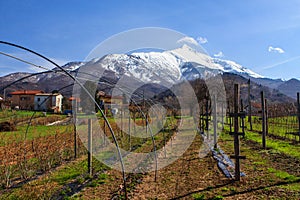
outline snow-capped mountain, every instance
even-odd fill
[[[151,82],[156,83],[161,82],[163,80],[171,83],[175,83],[183,79],[187,79],[204,78],[211,74],[228,72],[238,74],[247,77],[262,78],[262,76],[232,61],[213,58],[205,54],[199,52],[184,44],[181,48],[162,52],[149,52],[145,53],[143,52],[133,53],[129,55],[125,54],[110,54],[100,59],[95,59],[85,64],[94,69],[104,68],[106,70],[114,72],[116,76],[120,76],[125,75],[129,77],[137,79],[147,83]],[[74,68],[76,68],[83,66],[82,71],[86,70],[90,71],[89,69],[85,69],[85,65],[81,63],[74,64]],[[66,68],[72,69],[69,64]]]
[[[213,58],[186,45],[176,49],[160,52],[141,52],[129,54],[110,54],[103,57],[94,59],[88,62],[70,62],[61,67],[73,74],[80,76],[80,72],[90,73],[92,71],[86,67],[88,66],[92,66],[99,71],[104,70],[103,76],[114,76],[114,78],[118,78],[125,74],[128,77],[148,83],[159,83],[163,81],[173,84],[185,79],[189,80],[199,78],[205,78],[211,74],[228,72],[241,75],[247,78],[251,77],[256,78],[262,78],[262,76],[232,61]],[[66,78],[61,72],[54,73],[46,73],[24,79],[25,82],[30,82],[38,84],[40,82],[46,82],[52,79],[58,80],[60,79],[65,80]],[[2,82],[10,82],[29,75],[31,73],[14,73],[2,77]],[[53,71],[61,71],[57,68],[54,68]]]
[[[186,45],[181,47],[176,49],[160,52],[140,52],[129,54],[110,54],[100,58],[96,58],[87,62],[72,62],[68,63],[62,67],[73,75],[78,77],[84,74],[93,76],[100,79],[102,76],[107,80],[113,81],[118,81],[123,75],[131,80],[147,83],[167,83],[172,85],[181,81],[184,79],[191,80],[198,78],[205,78],[217,73],[221,74],[228,73],[236,74],[255,82],[262,85],[270,86],[270,82],[274,85],[273,89],[277,89],[281,92],[288,95],[292,94],[296,88],[289,89],[289,94],[279,88],[285,82],[266,78],[240,65],[233,61],[210,57],[208,54],[201,53]],[[58,89],[73,83],[72,79],[61,72],[58,68],[54,68],[55,73],[50,71],[46,73],[41,73],[28,77],[32,74],[19,72],[0,77],[0,88],[4,87],[17,80],[23,78],[23,80],[9,88],[7,92],[19,89],[41,89],[47,92]],[[72,93],[71,88],[66,88],[65,91],[68,90]],[[88,68],[93,65],[93,70]]]

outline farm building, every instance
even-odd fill
[[[62,112],[62,101],[63,97],[61,94],[57,93],[37,93],[34,97],[34,110],[45,111],[53,111],[54,113],[58,113]]]
[[[98,97],[100,101],[100,105],[102,108],[103,109],[107,110],[105,111],[111,110],[111,111],[114,115],[118,113],[118,109],[121,109],[124,105],[124,97],[122,96],[114,96],[106,94],[102,91],[100,91],[99,93],[98,91],[97,97]]]
[[[11,98],[11,104],[12,108],[16,108],[24,110],[33,110],[34,108],[34,101],[35,95],[39,93],[43,93],[43,91],[39,90],[18,90],[20,91],[15,91],[10,93],[12,97]]]
[[[123,103],[123,96],[113,96],[105,94],[103,91],[99,91],[101,92],[98,92],[97,96],[99,97],[100,101],[104,103],[105,104],[118,105],[122,105]]]

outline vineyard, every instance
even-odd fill
[[[99,79],[97,74],[82,72],[82,77],[76,77],[53,62],[58,70],[54,73],[62,73],[72,79],[73,83],[66,85],[51,94],[57,93],[73,86],[71,101],[67,115],[43,111],[29,111],[8,107],[0,110],[0,199],[153,199],[300,199],[300,101],[298,93],[296,102],[277,102],[267,98],[262,89],[261,96],[251,95],[251,89],[260,87],[251,87],[250,83],[232,84],[222,87],[223,81],[220,76],[210,77],[206,80],[199,79],[176,84],[170,89],[160,88],[155,84],[142,87],[140,82],[124,81],[131,86],[117,85],[117,81],[104,78]],[[3,90],[9,88],[18,82],[34,76],[54,72],[50,70],[28,75],[5,86]],[[248,87],[247,99],[240,92],[240,85]],[[111,95],[103,96],[109,100],[104,103],[101,89],[109,90]],[[117,99],[113,97],[112,88],[118,91]],[[111,102],[118,99],[120,104]],[[47,102],[46,98],[40,105]],[[141,87],[135,88],[135,83]]]
[[[24,111],[1,111],[1,122],[9,122],[16,125],[15,130],[1,132],[1,142],[0,146],[1,158],[1,188],[0,199],[124,199],[258,199],[300,199],[300,154],[298,116],[296,104],[279,105],[271,104],[267,106],[266,148],[262,147],[262,111],[252,112],[251,124],[248,116],[239,118],[239,127],[244,133],[240,139],[240,154],[247,158],[240,160],[241,170],[243,174],[238,182],[234,178],[227,178],[210,152],[205,156],[201,157],[201,148],[209,131],[213,129],[213,103],[203,103],[202,112],[200,112],[198,133],[188,127],[195,123],[193,117],[168,116],[162,123],[164,127],[152,138],[144,138],[134,137],[136,131],[148,131],[147,122],[163,120],[161,118],[145,120],[141,117],[136,118],[132,116],[125,118],[125,113],[119,114],[118,117],[108,116],[108,120],[115,134],[120,148],[129,150],[136,153],[140,152],[159,151],[157,157],[159,161],[173,157],[165,147],[169,144],[174,148],[184,143],[181,136],[185,138],[194,135],[193,141],[186,151],[171,164],[157,171],[147,172],[149,162],[154,164],[153,158],[148,158],[138,166],[140,173],[125,173],[125,179],[121,172],[104,164],[100,160],[108,156],[105,152],[95,152],[92,157],[88,155],[86,144],[89,137],[82,137],[74,139],[74,119],[61,115],[45,115],[38,113],[32,118],[33,113]],[[234,138],[229,133],[233,132],[234,116],[227,114],[223,111],[225,116],[217,121],[217,127],[224,129],[219,134],[218,146],[214,150],[224,152],[229,155],[234,153]],[[95,132],[91,133],[101,145],[113,141],[109,128],[99,113],[97,120],[90,120],[94,124],[99,124],[108,140],[107,142]],[[89,125],[88,120],[83,116],[81,126],[77,127],[77,132],[82,127],[84,131]],[[178,127],[180,123],[186,123],[181,132],[178,135]],[[68,123],[48,126],[55,121],[64,121]],[[125,134],[131,131],[131,135]],[[207,110],[205,105],[209,105]]]

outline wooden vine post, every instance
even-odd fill
[[[241,108],[240,111],[241,115],[243,113],[245,114],[241,116],[241,124],[240,122],[241,126],[243,135],[244,138],[245,132],[245,127],[246,129],[245,125],[245,121],[246,113],[244,111],[243,101],[241,98],[240,103],[241,104],[240,107]]]
[[[250,127],[250,131],[252,131],[252,111],[251,100],[250,85],[251,87],[250,78],[248,81],[248,110],[249,108],[248,116],[248,120]]]
[[[121,105],[121,109],[120,113],[121,117],[121,128],[120,129],[122,130],[120,130],[122,138],[124,136],[123,133],[123,127],[124,129],[123,124],[123,105]]]
[[[217,104],[216,95],[213,95],[213,121],[214,137],[214,147],[216,150],[217,146]]]
[[[244,135],[243,133],[239,132],[239,117],[244,117],[246,113],[242,112],[240,114],[239,109],[239,97],[240,95],[239,86],[240,85],[236,84],[234,86],[234,113],[230,113],[230,116],[234,118],[233,123],[234,121],[234,132],[229,132],[231,133],[229,134],[234,136],[234,155],[231,155],[230,158],[235,159],[235,179],[236,181],[240,181],[240,159],[245,159],[246,157],[240,155],[240,140],[239,136]]]
[[[298,130],[299,142],[300,140],[300,95],[298,91],[297,96],[297,109],[298,123]]]
[[[73,118],[74,116],[74,136],[73,134],[74,140],[74,157],[76,160],[77,156],[77,142],[78,144],[77,139],[77,132],[76,123],[77,117],[77,113],[78,107],[77,109],[78,105],[76,97],[75,100],[75,109],[73,109],[74,111]]]
[[[91,176],[92,174],[92,119],[89,118],[88,121],[88,172]]]
[[[229,102],[229,100],[227,104],[228,106],[228,114],[229,112],[228,116],[230,129],[230,132],[232,132],[232,117],[230,115],[231,111]],[[227,121],[228,121],[228,120],[227,119]]]
[[[207,132],[207,138],[209,138],[208,129],[209,131],[209,103],[207,98],[205,108],[205,129]]]
[[[262,145],[263,149],[266,149],[266,120],[265,113],[266,115],[265,108],[265,104],[264,93],[265,92],[261,91],[261,105],[262,109],[261,112],[262,128]]]
[[[104,137],[103,137],[103,143],[104,143],[104,145],[106,145],[106,123],[105,120],[103,120],[103,122],[104,123],[103,126],[104,128],[103,129],[104,129],[104,135],[103,135]],[[105,107],[104,107],[104,114],[106,117],[107,113]],[[104,119],[104,118],[103,119]]]
[[[129,109],[128,110],[128,128],[129,142],[129,151],[133,150],[131,148],[131,113]]]
[[[221,105],[221,113],[222,119],[221,117],[222,130],[224,130],[224,110],[223,105],[224,107],[224,102],[222,102]]]
[[[265,99],[265,121],[266,127],[265,125],[266,136],[267,136],[269,131],[268,130],[268,105],[266,97]]]
[[[203,106],[200,107],[199,116],[199,132],[202,133],[202,112]]]

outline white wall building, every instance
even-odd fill
[[[35,95],[34,100],[34,110],[44,111],[48,111],[50,110],[56,112],[54,113],[58,113],[62,112],[62,101],[63,97],[61,94],[57,93],[51,94],[53,93],[39,93]]]

